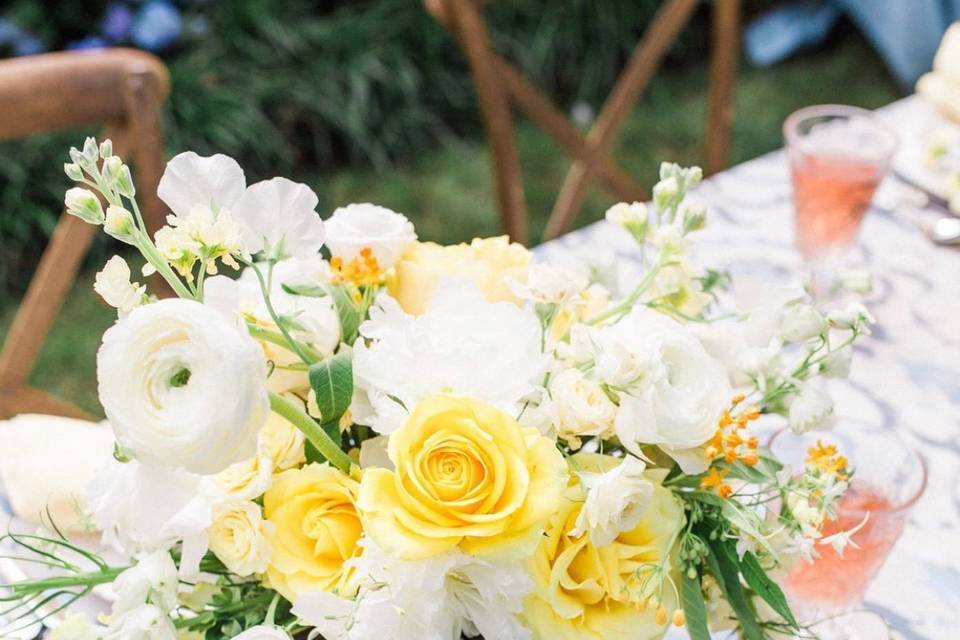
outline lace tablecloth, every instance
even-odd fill
[[[841,429],[844,416],[898,430],[925,455],[930,467],[929,484],[898,544],[867,594],[866,606],[883,615],[903,639],[944,640],[960,638],[960,249],[936,247],[922,234],[921,225],[946,214],[923,201],[927,198],[890,176],[880,190],[863,224],[858,259],[875,274],[875,291],[865,302],[879,322],[872,336],[860,342],[850,379],[830,381]],[[791,189],[785,154],[780,150],[725,171],[702,183],[693,196],[708,204],[708,227],[694,236],[698,260],[701,264],[780,281],[796,279],[802,265],[794,246]],[[613,252],[619,259],[630,260],[635,256],[632,241],[620,230],[602,221],[569,234],[538,249],[545,260],[562,260],[568,252]],[[916,119],[929,112],[915,97],[888,106],[883,113],[894,125],[916,127]]]

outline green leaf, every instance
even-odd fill
[[[321,415],[320,421],[324,426],[330,423],[336,423],[349,407],[353,393],[352,354],[347,350],[343,350],[336,354],[311,366],[309,372],[309,380],[316,397],[316,401]]]
[[[765,640],[765,635],[753,609],[741,584],[735,546],[731,541],[709,540],[708,566],[720,585],[740,624],[743,634],[744,640]]]
[[[320,285],[310,284],[304,284],[290,285],[285,283],[280,286],[285,292],[294,295],[310,297],[324,297],[330,294],[327,289]]]
[[[342,286],[329,287],[328,292],[333,299],[335,308],[340,322],[341,332],[341,341],[351,345],[357,338],[360,324],[363,319],[366,310],[359,307],[353,296],[356,290],[352,287]]]
[[[740,562],[740,569],[748,585],[774,609],[792,628],[797,629],[798,624],[780,587],[774,582],[770,578],[760,565],[755,555],[751,552],[747,551]]]
[[[739,506],[739,504],[732,500],[724,500],[721,508],[721,512],[725,519],[737,527],[740,531],[754,538],[759,544],[772,553],[774,551],[766,540],[766,538],[760,531],[758,527],[760,521],[758,515],[747,507]]]
[[[691,640],[710,640],[710,634],[707,622],[707,614],[699,577],[690,578],[685,571],[681,573],[681,591],[682,605],[686,620],[686,627]]]

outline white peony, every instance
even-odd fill
[[[361,339],[354,345],[353,366],[355,381],[355,399],[351,408],[356,422],[370,426],[380,433],[390,433],[400,426],[410,410],[425,396],[442,392],[465,395],[489,402],[514,415],[518,415],[524,398],[536,390],[543,380],[548,361],[540,349],[540,326],[534,314],[511,303],[489,303],[475,286],[460,283],[444,285],[424,315],[407,315],[392,297],[381,293],[360,333],[370,344]]]
[[[817,309],[810,304],[792,304],[787,307],[784,313],[781,324],[781,335],[786,342],[803,342],[821,335],[827,328],[826,321]]]
[[[617,412],[617,407],[597,382],[587,378],[581,370],[574,368],[566,369],[551,377],[549,387],[551,401],[552,424],[558,436],[567,439],[575,439],[582,436],[596,436],[607,435],[612,432]]]
[[[644,308],[636,308],[616,324],[601,328],[593,335],[601,353],[597,364],[609,358],[615,362],[604,362],[603,371],[617,373],[615,380],[603,380],[620,388],[620,407],[614,427],[622,443],[633,452],[638,453],[640,445],[658,445],[669,455],[700,446],[714,434],[720,416],[729,403],[732,393],[726,369],[707,352],[697,338],[680,324],[664,315]],[[604,375],[598,365],[598,375]]]
[[[263,520],[261,509],[257,504],[248,501],[224,504],[215,508],[212,523],[209,529],[210,550],[222,561],[229,571],[241,577],[245,577],[265,572],[271,556],[271,547],[269,541],[272,524]]]
[[[103,543],[132,556],[139,552],[166,551],[182,540],[180,572],[184,577],[196,574],[200,560],[207,549],[207,529],[211,523],[213,499],[204,489],[203,478],[183,470],[142,464],[136,461],[121,463],[111,459],[97,474],[90,486],[87,499],[87,504],[102,535]]]
[[[143,303],[146,290],[146,286],[131,282],[131,272],[129,266],[123,258],[115,255],[109,259],[102,270],[95,275],[94,289],[104,300],[108,304],[118,309],[121,315],[128,314]]]
[[[103,637],[103,640],[176,640],[177,636],[176,629],[172,621],[161,609],[154,605],[144,604],[134,609],[112,617]]]
[[[517,298],[535,303],[552,304],[561,304],[570,300],[585,289],[588,284],[588,279],[580,273],[571,270],[540,263],[535,263],[529,269],[523,282],[512,279],[507,282]]]
[[[404,216],[384,207],[367,203],[357,203],[337,208],[326,222],[327,238],[326,243],[332,255],[348,262],[358,257],[362,249],[369,248],[376,258],[381,269],[385,271],[393,266],[407,247],[418,239],[413,224]]]
[[[576,537],[588,532],[593,546],[599,548],[608,545],[622,532],[634,529],[646,511],[654,492],[654,484],[643,476],[646,464],[634,457],[628,455],[618,466],[602,474],[583,472],[579,473],[581,482],[587,491],[585,503],[578,516],[570,535]]]
[[[155,605],[164,613],[168,613],[178,606],[177,596],[179,581],[176,566],[167,550],[158,550],[141,555],[135,565],[124,571],[113,581],[112,589],[116,596],[111,615],[119,615],[147,603]]]
[[[324,224],[315,209],[318,203],[317,195],[308,186],[280,177],[250,185],[234,206],[235,217],[244,225],[244,236],[251,254],[261,251],[272,257],[309,257],[318,253],[323,244],[325,236]]]
[[[801,433],[827,426],[828,420],[832,415],[834,407],[832,399],[825,392],[808,383],[801,389],[800,393],[791,400],[789,408],[789,423],[794,432]]]
[[[252,627],[235,636],[233,640],[290,640],[290,635],[282,629],[273,625],[267,625],[263,624]]]
[[[210,307],[191,300],[167,299],[138,308],[105,332],[97,359],[99,397],[121,447],[142,461],[169,466],[181,466],[194,473],[214,473],[255,454],[257,434],[268,413],[269,403],[266,386],[266,365],[260,347],[247,334]]]

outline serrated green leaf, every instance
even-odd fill
[[[760,565],[755,555],[751,552],[747,551],[740,562],[740,570],[750,588],[766,601],[792,628],[797,629],[798,624],[791,610],[784,593],[776,583],[772,581]]]
[[[699,577],[690,578],[685,571],[681,573],[681,591],[682,605],[686,621],[686,627],[691,640],[710,640],[710,634],[707,622],[707,614]]]
[[[348,351],[342,351],[311,366],[309,372],[309,380],[316,397],[316,401],[321,415],[320,422],[324,425],[331,423],[336,423],[349,407],[353,393],[352,354]]]
[[[765,640],[765,635],[763,630],[740,582],[739,571],[735,547],[731,541],[714,540],[708,542],[708,565],[721,587],[727,600],[733,610],[742,629],[744,640]]]

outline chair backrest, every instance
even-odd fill
[[[130,49],[106,49],[95,51],[53,53],[0,61],[0,140],[11,140],[46,132],[84,126],[103,126],[104,136],[112,139],[116,154],[131,159],[136,168],[138,196],[148,228],[151,232],[162,226],[166,211],[155,192],[163,169],[163,151],[159,112],[170,88],[169,74],[161,61],[148,53]],[[63,212],[9,329],[0,354],[0,417],[29,412],[88,417],[80,408],[29,385],[28,380],[46,337],[79,270],[97,228]]]
[[[647,193],[609,158],[619,130],[627,115],[698,5],[698,0],[666,0],[639,42],[591,130],[586,136],[508,61],[492,49],[482,11],[487,0],[425,0],[426,9],[458,39],[469,63],[491,149],[498,208],[504,228],[514,240],[527,241],[527,218],[520,168],[514,143],[510,105],[514,104],[547,133],[573,158],[573,164],[560,190],[545,232],[546,239],[560,235],[571,225],[592,182],[597,181],[623,201],[644,199]],[[738,58],[740,0],[713,0],[713,40],[706,131],[705,168],[708,174],[726,167],[733,116],[732,103],[735,73]]]

